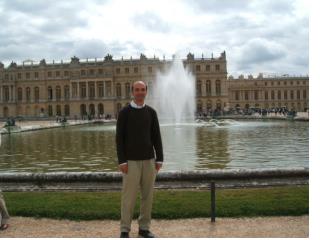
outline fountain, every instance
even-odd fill
[[[172,62],[167,71],[158,73],[156,79],[153,94],[155,101],[154,106],[158,113],[159,117],[159,121],[163,123],[169,123],[180,124],[184,122],[194,122],[195,108],[195,77],[188,68],[185,68],[181,59],[174,55]]]

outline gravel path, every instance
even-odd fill
[[[209,218],[201,218],[173,220],[153,220],[151,230],[159,237],[227,237],[231,238],[236,237],[281,237],[307,238],[309,234],[309,215],[295,217],[268,217],[246,218],[218,218],[215,223],[211,223]],[[9,229],[0,233],[0,237],[93,237],[119,237],[119,221],[108,220],[82,221],[57,220],[47,219],[38,219],[22,217],[12,217],[10,223],[11,224]],[[138,226],[136,220],[133,220],[131,237],[137,237],[137,230]]]

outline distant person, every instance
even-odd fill
[[[8,221],[9,223],[9,218],[10,218],[9,214],[7,210],[4,198],[1,192],[1,189],[0,192],[0,230],[6,230],[9,226]]]

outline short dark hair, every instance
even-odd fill
[[[132,84],[131,89],[133,93],[134,88]],[[146,89],[147,92],[147,85],[145,83]]]

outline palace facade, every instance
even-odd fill
[[[116,117],[119,110],[131,101],[131,87],[134,81],[142,80],[147,84],[150,94],[155,83],[157,73],[165,71],[170,65],[172,61],[158,58],[149,58],[141,54],[139,59],[126,59],[114,60],[112,56],[108,54],[103,60],[82,60],[73,56],[69,62],[56,62],[48,63],[43,59],[39,63],[29,62],[19,65],[13,62],[7,68],[0,61],[0,118],[15,117],[20,116],[26,118],[65,116],[72,118],[80,118],[87,115],[98,117],[109,115]],[[196,76],[196,104],[198,112],[210,112],[231,107],[256,107],[269,108],[281,106],[287,106],[302,111],[308,108],[308,77],[298,77],[264,78],[260,76],[255,79],[250,76],[247,80],[242,76],[235,80],[232,76],[227,77],[227,64],[225,51],[215,58],[195,58],[193,54],[189,53],[182,63]],[[153,99],[151,94],[148,98]]]

